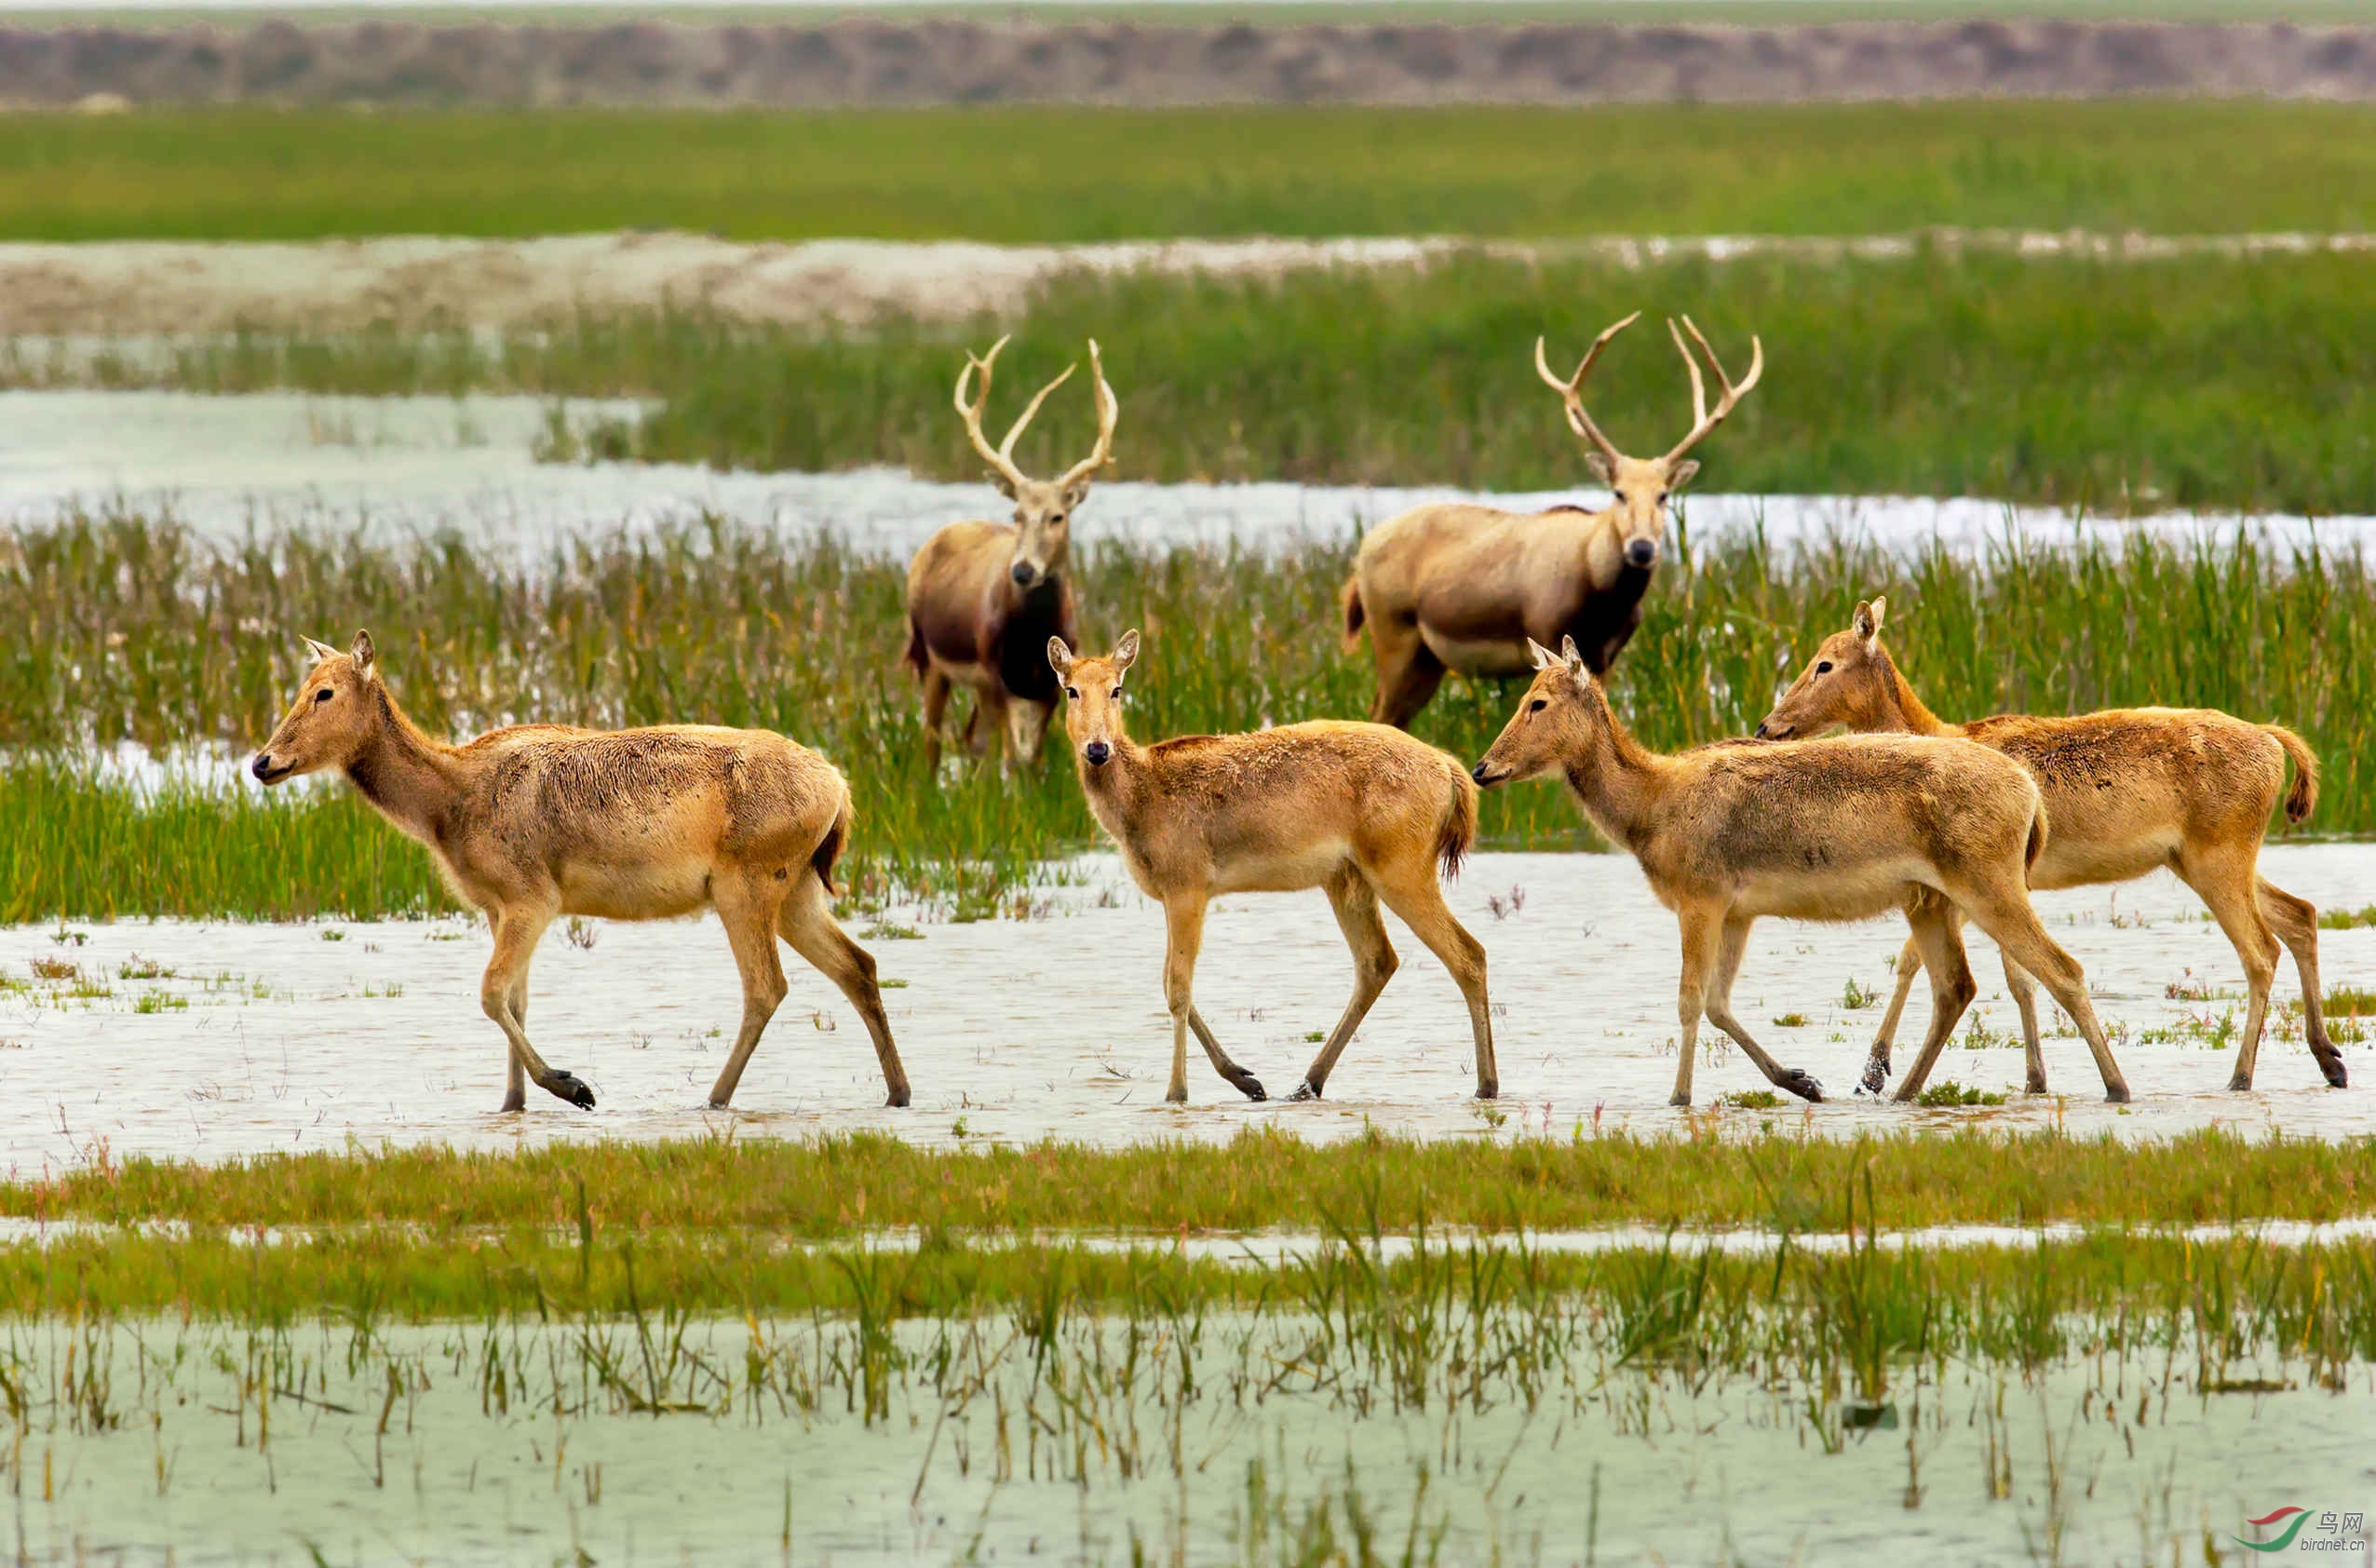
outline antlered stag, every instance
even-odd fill
[[[1427,704],[1449,669],[1471,676],[1509,676],[1530,669],[1527,644],[1574,638],[1590,670],[1604,673],[1634,632],[1660,555],[1669,497],[1694,477],[1700,464],[1684,456],[1726,418],[1762,375],[1762,344],[1754,337],[1749,372],[1735,386],[1689,317],[1667,324],[1690,373],[1694,424],[1681,440],[1662,456],[1639,460],[1620,453],[1585,410],[1579,389],[1610,339],[1639,318],[1639,311],[1605,330],[1565,382],[1549,369],[1542,338],[1534,349],[1537,372],[1561,398],[1572,430],[1591,445],[1586,463],[1613,493],[1611,505],[1595,513],[1575,506],[1522,515],[1471,503],[1438,503],[1416,507],[1383,523],[1365,536],[1342,600],[1347,645],[1368,626],[1378,674],[1370,720],[1403,727]],[[1682,335],[1686,331],[1718,378],[1722,395],[1710,412],[1698,363]]]
[[[1217,895],[1324,888],[1356,962],[1355,993],[1293,1097],[1316,1099],[1345,1046],[1398,966],[1379,911],[1382,899],[1445,965],[1462,991],[1471,1015],[1478,1099],[1498,1093],[1483,948],[1451,914],[1437,878],[1456,872],[1477,831],[1477,790],[1456,759],[1396,729],[1328,720],[1295,723],[1249,734],[1181,737],[1141,748],[1126,734],[1121,706],[1124,678],[1139,653],[1139,634],[1132,629],[1107,657],[1076,657],[1061,640],[1050,640],[1045,654],[1065,687],[1066,723],[1087,802],[1142,891],[1164,906],[1168,935],[1164,990],[1174,1026],[1168,1101],[1186,1101],[1186,1035],[1193,1031],[1219,1074],[1250,1099],[1264,1099],[1262,1083],[1226,1055],[1193,1003],[1193,980],[1207,906]]]
[[[929,538],[912,560],[906,588],[910,640],[903,658],[922,681],[927,767],[938,771],[944,713],[954,685],[968,686],[977,698],[966,734],[988,723],[982,745],[994,756],[1002,745],[1025,762],[1037,760],[1055,708],[1056,689],[1044,653],[1050,635],[1075,640],[1073,598],[1067,577],[1071,519],[1088,493],[1092,474],[1109,464],[1119,404],[1103,375],[1098,345],[1089,341],[1098,435],[1091,453],[1052,480],[1034,480],[1012,460],[1017,441],[1048,396],[1078,368],[1071,365],[1032,399],[997,448],[991,446],[982,427],[994,360],[1008,340],[1003,337],[980,358],[970,353],[955,385],[954,402],[974,448],[989,465],[992,482],[1015,504],[1012,521],[966,520],[947,525]],[[979,398],[967,401],[967,382],[979,371]]]
[[[1765,746],[1717,745],[1669,757],[1642,748],[1617,719],[1572,640],[1557,655],[1533,647],[1538,671],[1518,710],[1474,772],[1484,786],[1559,772],[1594,826],[1634,855],[1658,899],[1678,913],[1681,935],[1681,1057],[1672,1103],[1690,1104],[1698,1023],[1704,1011],[1778,1088],[1818,1101],[1821,1087],[1801,1069],[1784,1069],[1752,1040],[1729,1006],[1752,921],[1765,915],[1838,923],[1904,909],[1933,980],[1934,1014],[1919,1069],[1925,1072],[1977,993],[1951,911],[1964,912],[2043,980],[2076,1022],[2100,1070],[2109,1100],[2126,1101],[2129,1094],[2089,1003],[2080,966],[2047,936],[2028,901],[2024,874],[2049,837],[2036,783],[2010,758],[1970,742],[1901,736],[1860,736]]]
[[[2294,957],[2302,990],[2306,1041],[2328,1084],[2344,1088],[2346,1069],[2325,1031],[2317,961],[2317,910],[2258,875],[2256,857],[2281,794],[2288,821],[2302,822],[2317,801],[2315,755],[2294,732],[2211,710],[2154,708],[2107,710],[2078,716],[2003,715],[1957,723],[1943,723],[1921,702],[1882,642],[1886,600],[1857,603],[1850,629],[1830,635],[1757,729],[1763,738],[1812,735],[1837,723],[1856,731],[1964,737],[2014,758],[2038,780],[2053,831],[2030,878],[2032,887],[2050,889],[2124,882],[2167,867],[2201,896],[2245,966],[2249,989],[2247,1019],[2230,1089],[2251,1088],[2281,939]],[[1899,958],[1897,990],[1872,1048],[1862,1084],[1873,1093],[1885,1082],[1892,1041],[1920,956],[1911,944]],[[2032,980],[2008,952],[2005,977],[2022,1021],[2030,1091],[2046,1089]],[[1899,1096],[1920,1089],[1919,1067]],[[2292,789],[2285,790],[2288,758],[2295,765]]]
[[[481,1007],[509,1042],[505,1111],[524,1108],[524,1079],[584,1109],[595,1104],[591,1088],[569,1072],[547,1066],[525,1034],[528,966],[547,926],[562,913],[639,921],[717,910],[740,970],[744,1007],[740,1031],[709,1102],[726,1106],[768,1021],[789,991],[775,943],[779,935],[845,994],[870,1031],[894,1107],[908,1104],[911,1091],[883,1007],[873,959],[846,935],[830,913],[831,872],[853,825],[849,791],[840,773],[821,757],[773,732],[684,724],[607,732],[541,723],[495,729],[458,747],[432,739],[406,718],[382,677],[369,633],[359,631],[347,654],[306,639],[316,659],[289,712],[251,765],[265,786],[320,770],[338,769],[385,819],[429,848],[450,886],[489,918],[494,950],[481,980]]]

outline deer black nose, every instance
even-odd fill
[[[1109,760],[1111,750],[1109,745],[1102,741],[1093,741],[1085,746],[1085,755],[1089,763],[1094,765],[1101,765]]]
[[[1481,786],[1489,785],[1493,781],[1490,776],[1490,764],[1481,760],[1472,770],[1471,775],[1473,780]]]
[[[1655,562],[1657,548],[1654,543],[1646,539],[1635,539],[1627,546],[1626,556],[1629,564],[1636,567],[1648,567]]]
[[[1035,575],[1035,570],[1029,562],[1018,562],[1013,565],[1011,572],[1012,578],[1018,585],[1030,586]]]
[[[261,752],[254,757],[251,766],[251,774],[260,780],[266,779],[271,772],[271,760],[269,752]]]
[[[1779,732],[1768,722],[1762,722],[1753,732],[1753,737],[1762,740],[1769,740],[1779,738]]]

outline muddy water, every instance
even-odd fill
[[[1446,1562],[2171,1561],[2261,1537],[2243,1521],[2287,1504],[2312,1509],[2311,1536],[2365,1551],[2369,1368],[2343,1367],[2336,1393],[2285,1366],[2229,1366],[2227,1378],[2264,1377],[2271,1393],[2201,1395],[2189,1358],[2091,1359],[2031,1376],[1954,1363],[1893,1372],[1886,1426],[1848,1429],[1837,1396],[1792,1378],[1659,1378],[1577,1355],[1547,1365],[1531,1399],[1498,1386],[1465,1402],[1382,1383],[1380,1368],[1337,1352],[1343,1383],[1298,1389],[1292,1364],[1323,1326],[1303,1319],[1223,1318],[1195,1326],[1194,1350],[1150,1324],[1124,1385],[1121,1330],[1070,1324],[1046,1367],[1005,1323],[954,1331],[963,1375],[943,1381],[893,1372],[873,1420],[854,1410],[848,1330],[762,1330],[706,1322],[659,1333],[655,1380],[632,1327],[301,1329],[275,1336],[172,1322],[91,1337],[58,1325],[29,1325],[13,1358],[41,1402],[14,1445],[20,1561],[751,1561],[886,1564],[975,1559],[1123,1563],[1137,1544],[1170,1561],[1274,1561],[1324,1501],[1343,1535],[1351,1495],[1393,1556],[1415,1527]],[[895,1330],[900,1350],[928,1354],[940,1329]],[[628,1388],[661,1391],[668,1414],[628,1409]],[[85,1367],[82,1383],[54,1379],[71,1345]],[[687,1370],[687,1351],[727,1377]]]
[[[586,926],[587,947],[549,932],[532,978],[532,1033],[549,1061],[587,1076],[601,1098],[589,1115],[539,1094],[525,1115],[500,1115],[503,1043],[477,1004],[485,932],[461,921],[305,926],[163,922],[0,929],[0,1162],[21,1172],[87,1158],[94,1149],[212,1160],[257,1151],[431,1142],[490,1148],[571,1138],[660,1139],[744,1129],[790,1136],[871,1127],[922,1141],[1222,1139],[1258,1123],[1330,1140],[1371,1127],[1427,1138],[1568,1134],[1580,1127],[1674,1130],[1676,929],[1629,859],[1610,855],[1478,855],[1448,897],[1490,953],[1503,1100],[1477,1106],[1465,1012],[1442,968],[1389,916],[1403,965],[1316,1103],[1246,1102],[1191,1051],[1188,1107],[1162,1103],[1170,1034],[1161,995],[1162,918],[1105,856],[1069,864],[1041,920],[913,926],[917,938],[872,937],[915,1103],[888,1111],[866,1034],[841,997],[802,965],[727,1115],[703,1109],[740,1013],[735,970],[715,921]],[[1968,1123],[2148,1136],[2207,1125],[2332,1138],[2376,1131],[2376,1048],[2342,1045],[2356,1088],[2331,1092],[2285,1026],[2263,1048],[2255,1092],[2228,1094],[2242,979],[2234,953],[2185,888],[2163,875],[2124,887],[2040,894],[2041,914],[2084,965],[2137,1102],[2108,1107],[2086,1049],[2047,1006],[2049,1097],[2023,1098],[2017,1021],[1990,943],[1971,939],[1982,999],[1932,1076],[2008,1095],[2004,1105],[1933,1113],[1849,1099],[1881,1006],[1847,1007],[1849,985],[1884,992],[1903,926],[1760,923],[1736,991],[1736,1012],[1776,1057],[1815,1073],[1834,1101],[1713,1114],[1747,1130],[1766,1122],[1824,1133]],[[1276,1092],[1292,1088],[1349,992],[1349,959],[1317,893],[1231,898],[1209,919],[1195,994],[1223,1042]],[[2376,845],[2273,845],[2264,874],[2326,908],[2362,906],[2376,885]],[[2321,933],[2326,984],[2367,985],[2376,971],[2376,928]],[[1703,1115],[1721,1095],[1765,1087],[1737,1050],[1704,1040],[1695,1087]],[[1898,1038],[1902,1067],[1928,1011],[1919,987]]]
[[[550,405],[524,397],[366,399],[271,394],[215,398],[168,392],[0,392],[0,526],[32,524],[74,510],[168,510],[208,537],[232,541],[272,524],[376,531],[394,536],[439,529],[534,554],[565,536],[717,513],[800,539],[826,532],[862,550],[905,557],[935,529],[999,503],[985,484],[940,484],[882,469],[822,475],[726,473],[674,465],[549,466],[533,454]],[[1907,549],[1936,541],[1967,552],[2014,538],[2043,547],[2147,530],[2180,538],[2230,536],[2245,519],[2172,514],[2128,523],[1974,499],[1702,493],[1686,499],[1681,515],[1701,539],[1760,527],[1776,547],[1844,536]],[[1441,490],[1102,482],[1080,520],[1081,540],[1288,547],[1316,539],[1341,541],[1417,502],[1465,493]],[[2249,525],[2276,544],[2353,545],[2368,534],[2370,519],[2266,516]],[[574,401],[564,407],[573,425],[635,416],[634,403]],[[1606,498],[1580,481],[1577,490],[1486,498],[1518,507]]]

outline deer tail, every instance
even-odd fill
[[[2025,847],[2025,885],[2046,845],[2049,833],[2049,823],[2042,799],[2034,807]]]
[[[1448,812],[1439,826],[1437,848],[1442,876],[1456,879],[1478,833],[1478,789],[1470,777],[1452,761],[1452,791]]]
[[[1340,594],[1343,614],[1344,644],[1349,650],[1356,642],[1366,621],[1366,612],[1361,596],[1358,576],[1348,578]]]
[[[836,816],[810,858],[810,863],[829,897],[838,897],[840,891],[833,880],[833,870],[849,839],[855,814],[845,787]]]
[[[2294,764],[2294,780],[2283,802],[2287,822],[2297,825],[2304,821],[2315,808],[2317,800],[2319,765],[2316,755],[2298,734],[2281,725],[2264,723],[2261,728],[2277,741]]]
[[[911,613],[910,619],[910,638],[901,659],[921,679],[928,672],[929,659],[924,632],[919,620]]]

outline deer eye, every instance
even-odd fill
[[[1657,504],[1663,507],[1668,502],[1670,493],[1663,491],[1657,496]]]
[[[1829,672],[1833,667],[1830,661],[1818,661],[1815,671],[1818,675]]]
[[[1625,493],[1621,490],[1613,490],[1613,500],[1622,506],[1626,500]]]
[[[1123,695],[1123,689],[1120,685],[1116,685],[1113,690],[1111,694],[1112,697],[1115,699],[1120,699]]]
[[[317,692],[314,699],[317,704],[329,701],[334,694],[331,688],[324,688]]]
[[[1068,684],[1064,688],[1064,693],[1068,699],[1075,701],[1079,700],[1079,694],[1076,688]]]
[[[1530,713],[1544,710],[1547,706],[1547,699],[1537,698],[1530,703],[1528,710]]]

